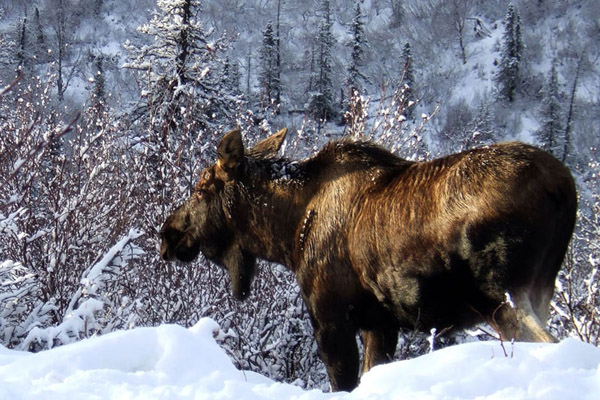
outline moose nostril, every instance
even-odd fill
[[[166,250],[162,251],[161,258],[165,261],[169,261],[169,257],[168,252],[169,251]]]

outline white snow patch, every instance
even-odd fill
[[[505,357],[498,342],[470,343],[443,349],[412,360],[395,362],[376,367],[363,376],[360,386],[351,393],[323,393],[317,390],[307,391],[295,386],[276,382],[252,372],[237,370],[213,338],[220,328],[213,320],[205,318],[189,329],[173,325],[120,331],[35,354],[9,350],[0,345],[0,398],[20,400],[36,398],[53,399],[75,398],[96,399],[126,398],[131,399],[279,399],[474,399],[600,399],[600,349],[573,339],[568,339],[558,344],[535,344],[515,343],[513,357]]]

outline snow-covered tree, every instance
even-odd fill
[[[560,156],[563,150],[564,144],[564,134],[565,130],[563,122],[564,115],[561,105],[563,102],[563,96],[557,74],[556,59],[554,59],[550,70],[548,79],[546,84],[542,90],[542,100],[540,106],[540,128],[537,130],[536,135],[542,147],[556,156]]]
[[[46,45],[46,41],[45,37],[43,24],[40,15],[39,7],[35,7],[34,12],[34,16],[33,27],[35,39],[36,53],[37,58],[45,58],[46,52],[47,52]]]
[[[405,15],[405,11],[404,6],[405,0],[390,0],[390,4],[392,11],[392,18],[390,24],[390,28],[396,28],[400,27],[403,21]]]
[[[471,124],[472,128],[471,140],[468,142],[466,147],[471,147],[493,143],[495,138],[493,126],[493,118],[490,98],[485,94],[482,99],[480,99],[475,115]]]
[[[414,111],[416,100],[414,89],[415,78],[414,77],[413,61],[410,43],[406,42],[403,48],[400,69],[400,78],[398,84],[399,88],[398,91],[400,95],[399,100],[404,111],[404,115],[408,118],[412,118]]]
[[[262,46],[260,52],[260,69],[259,80],[261,92],[261,96],[263,103],[267,106],[272,102],[277,102],[281,95],[281,89],[280,74],[278,62],[278,50],[277,39],[274,34],[272,23],[269,21],[263,34]]]
[[[98,247],[107,246],[119,236],[132,212],[126,204],[131,198],[127,176],[122,169],[124,159],[112,136],[120,134],[119,126],[110,123],[96,112],[81,118],[72,118],[68,125],[61,122],[64,117],[51,108],[50,96],[56,78],[51,76],[42,78],[28,78],[25,85],[17,85],[0,100],[1,128],[6,134],[0,140],[0,149],[3,155],[0,164],[0,262],[5,264],[0,273],[5,278],[12,276],[10,288],[5,288],[0,296],[0,339],[3,344],[13,346],[22,342],[34,327],[41,329],[63,322],[69,312],[72,297],[86,268],[92,265],[98,254]],[[66,342],[51,335],[44,342],[32,343],[26,349],[38,349]],[[65,332],[66,337],[80,339],[79,332]],[[83,125],[74,124],[81,120]]]
[[[106,80],[104,74],[104,54],[97,54],[99,55],[93,56],[93,60],[95,75],[92,79],[93,79],[92,99],[92,107],[96,109],[99,113],[103,112],[106,105]]]
[[[16,63],[15,54],[16,43],[11,40],[9,36],[2,33],[0,33],[0,80],[7,79],[5,80],[10,80],[14,78],[12,69],[11,67]],[[0,9],[0,19],[2,16],[2,12]]]
[[[473,132],[473,128],[472,124],[474,116],[471,106],[463,99],[449,103],[445,109],[445,116],[443,126],[441,132],[440,143],[445,147],[444,152],[450,152],[461,151],[471,146]]]
[[[333,65],[332,50],[335,40],[333,36],[332,29],[330,0],[323,0],[322,5],[322,21],[319,26],[316,49],[314,71],[314,76],[309,101],[309,112],[315,118],[323,121],[332,119],[335,114],[333,103],[333,90],[332,71]]]
[[[363,19],[364,17],[360,6],[360,2],[356,1],[354,16],[351,26],[350,33],[352,38],[349,44],[351,49],[350,58],[350,62],[347,69],[347,84],[349,96],[350,98],[356,90],[360,94],[362,91],[363,83],[368,82],[367,78],[361,70],[364,65],[365,59],[365,48],[367,44],[365,36]]]
[[[99,18],[103,7],[104,0],[93,0],[93,13],[94,17]]]
[[[514,5],[510,4],[507,11],[504,22],[504,33],[502,38],[500,60],[495,78],[501,96],[511,102],[514,100],[518,88],[521,80],[521,63],[523,59],[524,45],[522,37],[520,16]]]
[[[147,98],[147,115],[155,132],[159,132],[161,144],[168,147],[169,136],[173,133],[180,133],[185,124],[191,124],[198,130],[217,131],[220,124],[234,120],[239,104],[237,98],[224,90],[223,62],[220,57],[229,43],[222,37],[211,40],[212,32],[205,29],[203,23],[198,19],[201,15],[201,2],[197,0],[157,0],[157,7],[150,22],[137,28],[142,33],[149,36],[150,44],[143,45],[127,41],[124,46],[131,56],[131,61],[124,66],[147,73],[146,86],[142,94]]]
[[[74,68],[68,65],[71,47],[73,31],[69,23],[69,5],[67,0],[52,0],[52,11],[50,12],[51,24],[54,35],[53,45],[54,49],[51,54],[56,67],[57,79],[57,86],[58,100],[61,101],[64,99],[64,95],[70,83],[74,73]]]
[[[237,61],[231,61],[229,57],[225,59],[223,71],[224,81],[226,91],[231,93],[236,96],[241,96],[240,82],[240,78],[239,65]]]
[[[17,50],[16,55],[18,62],[19,69],[25,69],[29,66],[30,58],[28,51],[28,42],[27,15],[18,22],[17,27]]]
[[[467,20],[471,17],[470,13],[473,5],[473,0],[453,0],[445,2],[447,6],[447,17],[452,26],[458,40],[460,56],[463,64],[467,64],[467,56],[465,38],[467,26]]]

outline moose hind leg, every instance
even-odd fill
[[[383,328],[368,330],[363,330],[361,333],[363,341],[364,350],[364,354],[362,370],[363,374],[370,370],[373,366],[391,361],[394,355],[396,349],[398,337],[398,329],[395,327],[385,327]]]
[[[507,303],[504,303],[496,310],[492,319],[492,325],[498,329],[502,340],[509,341],[513,340],[528,342],[558,342],[546,329],[544,323],[542,323],[533,308],[527,291],[521,291],[514,294],[512,300],[514,307]]]

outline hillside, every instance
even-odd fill
[[[557,61],[562,119],[566,122],[576,70],[580,70],[573,101],[579,111],[573,117],[573,132],[586,132],[593,126],[598,89],[596,60],[598,56],[598,4],[593,1],[572,1],[514,2],[521,19],[524,48],[518,92],[514,102],[501,101],[494,78],[498,71],[508,1],[497,0],[483,3],[467,0],[419,2],[390,0],[385,2],[367,1],[359,2],[363,27],[363,54],[360,64],[362,94],[376,98],[384,91],[391,93],[401,77],[404,65],[403,50],[406,43],[410,43],[414,76],[413,91],[419,101],[417,115],[430,112],[439,103],[440,110],[429,126],[430,146],[436,150],[439,143],[456,142],[453,137],[469,135],[468,129],[456,125],[471,125],[483,108],[489,109],[490,126],[495,140],[520,137],[539,142],[533,133],[540,125],[541,91],[547,83],[553,59]],[[331,24],[331,103],[337,114],[341,112],[340,105],[347,96],[347,70],[351,61],[352,24],[356,9],[342,0],[313,0],[304,2],[227,0],[198,2],[195,18],[203,24],[211,40],[224,37],[230,46],[223,55],[239,73],[237,85],[252,109],[266,103],[260,79],[262,65],[261,54],[266,26],[271,22],[279,38],[281,97],[280,124],[285,124],[288,111],[296,112],[305,110],[312,90],[310,86],[317,68],[315,57],[319,47],[318,28],[328,12]],[[121,68],[131,57],[123,45],[127,40],[134,44],[152,42],[152,35],[144,34],[136,29],[150,21],[154,12],[161,12],[153,1],[145,0],[117,3],[95,0],[92,8],[79,1],[63,0],[65,40],[66,45],[61,67],[65,76],[65,93],[75,108],[90,96],[91,82],[97,70],[97,60],[101,55],[106,91],[119,109],[140,97],[140,84],[130,70]],[[12,79],[14,67],[20,63],[32,67],[32,73],[56,70],[58,39],[56,26],[61,23],[53,0],[41,1],[31,6],[18,1],[4,0],[0,11],[4,16],[0,30],[7,53],[1,75],[5,83]],[[586,153],[595,144],[591,138],[599,136],[591,133],[573,136],[573,146]],[[35,43],[34,37],[43,37],[43,43]],[[43,54],[47,48],[52,50],[50,58]]]

